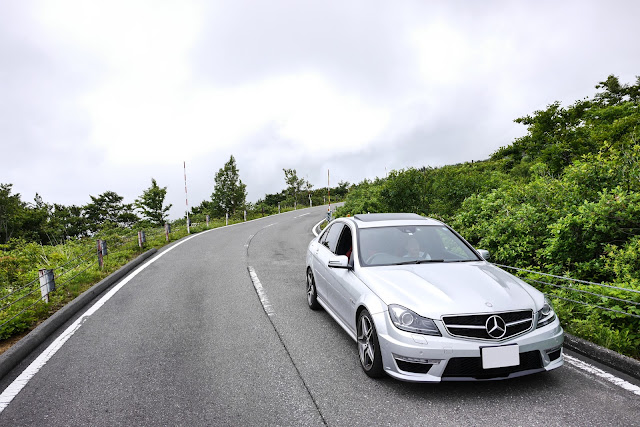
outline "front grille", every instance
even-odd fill
[[[520,334],[532,329],[533,323],[533,310],[522,310],[518,311],[467,315],[443,316],[442,320],[448,333],[453,336],[465,338],[488,340],[496,341],[506,339]],[[490,336],[486,328],[487,320],[491,317],[497,315],[504,320],[506,327],[506,332],[503,337],[495,338]]]
[[[460,378],[491,379],[508,377],[511,374],[518,372],[543,368],[541,355],[539,351],[536,350],[527,352],[520,353],[520,365],[514,366],[486,369],[482,368],[482,357],[465,357],[451,358],[447,365],[441,378]]]

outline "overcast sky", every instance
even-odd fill
[[[118,192],[130,204],[149,186],[152,177],[168,188],[167,199],[174,219],[185,213],[183,164],[186,160],[190,207],[211,197],[215,174],[233,154],[251,202],[285,189],[283,168],[293,168],[316,187],[326,186],[327,170],[331,170],[332,187],[342,180],[355,183],[407,167],[436,166],[484,159],[527,131],[512,121],[559,100],[565,106],[596,93],[595,85],[613,73],[624,83],[633,83],[640,72],[640,1],[492,1],[366,0],[100,1],[0,1],[0,183],[11,183],[24,201],[32,201],[37,191],[46,202],[82,205],[107,190]]]

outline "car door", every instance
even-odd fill
[[[318,297],[328,305],[330,310],[335,312],[335,293],[334,288],[335,278],[333,278],[334,272],[328,267],[329,259],[333,256],[337,246],[338,240],[345,225],[340,222],[335,222],[324,232],[319,241],[314,259],[314,267],[316,286]]]
[[[334,295],[334,306],[337,314],[340,318],[352,331],[355,335],[355,316],[356,304],[359,299],[362,286],[360,281],[353,272],[353,269],[333,268],[327,267],[331,270],[332,288]],[[335,255],[345,255],[353,257],[353,234],[349,226],[345,225],[340,236],[336,249]]]

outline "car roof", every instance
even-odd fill
[[[375,213],[371,214],[358,214],[351,218],[350,218],[358,228],[368,228],[392,226],[415,225],[444,225],[443,223],[434,219],[411,213]]]

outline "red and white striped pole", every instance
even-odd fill
[[[185,194],[186,215],[187,231],[189,235],[190,233],[190,227],[188,201],[187,185],[186,172],[186,161],[183,162],[184,170],[185,191]]]
[[[328,194],[328,212],[327,217],[329,222],[331,219],[331,211],[330,192],[330,171],[328,168],[327,178],[328,176],[328,184],[327,188]]]

